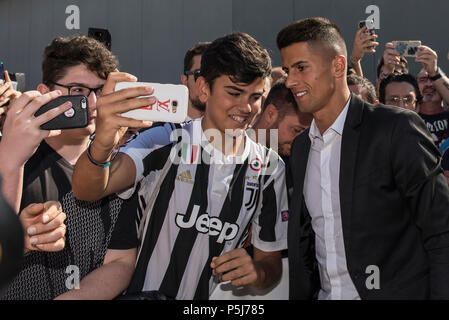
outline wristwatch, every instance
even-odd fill
[[[437,72],[437,74],[431,77],[429,77],[430,80],[435,81],[443,77],[444,76],[445,76],[444,72],[439,68],[441,67],[438,67]]]

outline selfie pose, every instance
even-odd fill
[[[93,201],[120,191],[120,197],[127,198],[137,191],[140,248],[134,274],[126,294],[142,295],[150,291],[169,299],[207,299],[219,281],[229,281],[234,286],[250,285],[260,288],[267,288],[275,284],[280,278],[282,268],[280,251],[286,248],[286,222],[280,213],[288,211],[283,162],[277,154],[249,139],[245,133],[255,114],[260,111],[265,79],[271,72],[271,60],[266,50],[248,34],[236,33],[215,40],[202,55],[201,75],[198,79],[200,101],[206,104],[205,116],[181,126],[167,123],[147,130],[129,142],[112,161],[110,153],[127,126],[143,127],[151,124],[117,115],[155,102],[155,98],[140,99],[135,97],[151,94],[153,88],[137,87],[114,92],[115,83],[124,80],[125,75],[107,82],[103,90],[104,95],[98,101],[97,133],[92,145],[76,164],[73,180],[74,192],[78,198]],[[255,254],[252,258],[242,246],[247,239],[250,223]],[[130,220],[135,217],[128,211]]]

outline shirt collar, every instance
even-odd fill
[[[342,110],[337,118],[331,126],[327,129],[323,135],[330,130],[334,131],[340,135],[342,135],[347,114],[349,107],[350,102],[351,100],[351,96],[350,96],[343,110]],[[322,138],[322,136],[316,124],[315,119],[313,119],[311,125],[309,132],[309,136],[312,142],[314,138]]]

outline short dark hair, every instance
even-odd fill
[[[400,56],[400,64],[401,68],[403,71],[399,73],[409,73],[408,66],[408,62],[406,58],[402,56]],[[378,77],[379,79],[382,66],[385,64],[384,61],[383,56],[382,56],[379,61],[377,67],[377,79]],[[396,74],[398,74],[397,72]]]
[[[189,49],[186,53],[184,59],[184,68],[183,72],[188,71],[192,68],[193,62],[193,58],[198,55],[202,55],[207,48],[210,44],[212,42],[199,42]]]
[[[105,80],[109,73],[115,71],[118,67],[118,59],[100,42],[92,38],[87,37],[83,35],[77,35],[69,37],[57,37],[45,48],[42,65],[43,79],[43,83],[50,86],[52,82],[56,82],[64,76],[67,68],[83,64],[91,71],[97,74],[100,78]]]
[[[287,88],[285,83],[287,79],[281,78],[274,84],[269,92],[267,97],[264,102],[262,109],[262,113],[266,110],[267,106],[271,104],[275,106],[278,111],[278,121],[282,120],[287,114],[298,114],[298,109],[296,101],[294,96],[290,89]]]
[[[295,43],[302,42],[307,42],[309,45],[320,44],[328,50],[325,51],[329,57],[333,57],[338,54],[343,54],[347,58],[347,51],[344,39],[338,27],[328,19],[320,17],[314,17],[301,20],[295,22],[282,29],[277,36],[277,45],[280,50]]]
[[[245,33],[238,32],[217,39],[211,43],[203,54],[201,62],[201,74],[212,90],[213,84],[215,79],[223,75],[227,75],[235,83],[241,83],[250,84],[257,78],[265,78],[271,75],[271,59],[267,51],[252,37]]]
[[[369,103],[375,103],[377,99],[376,90],[374,86],[367,78],[359,76],[360,75],[355,74],[351,74],[347,76],[347,82],[348,86],[351,85],[360,85],[367,90],[367,99]]]
[[[391,74],[380,82],[379,89],[379,101],[384,104],[385,104],[386,90],[387,85],[394,82],[405,82],[411,84],[414,88],[415,94],[417,99],[417,103],[419,103],[422,99],[422,98],[416,78],[413,75],[409,74]]]

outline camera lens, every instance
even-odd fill
[[[177,107],[178,103],[176,100],[172,102],[172,105],[173,107]]]

